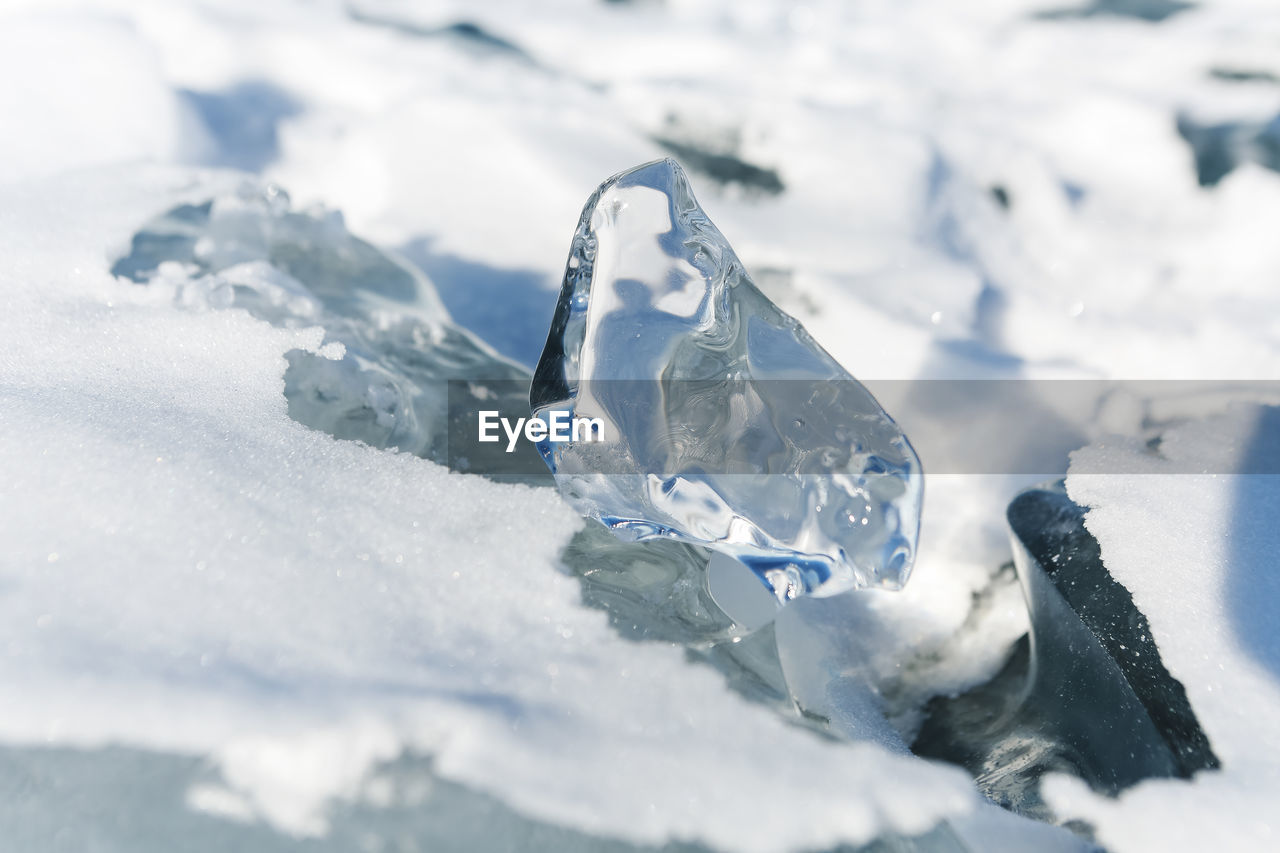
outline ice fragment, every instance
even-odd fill
[[[593,441],[540,442],[539,448],[571,505],[628,539],[672,538],[702,544],[742,560],[782,599],[869,586],[898,588],[906,581],[913,559],[922,494],[920,462],[906,438],[869,392],[754,285],[730,246],[697,203],[681,168],[669,158],[632,169],[607,180],[588,201],[575,235],[553,323],[531,390],[531,407],[543,420],[559,410],[603,422],[603,437]]]

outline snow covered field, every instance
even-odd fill
[[[666,155],[684,163],[703,203],[764,290],[860,379],[1280,380],[1280,8],[1264,0],[1181,4],[1167,0],[834,2],[245,2],[6,2],[0,10],[0,582],[0,850],[638,849],[811,850],[883,840],[929,850],[1062,849],[1273,849],[1280,841],[1280,566],[1280,419],[1274,406],[1219,398],[1196,404],[1141,397],[1062,415],[1079,436],[1068,484],[1113,576],[1129,589],[1222,764],[1189,779],[1148,780],[1110,799],[1063,774],[1046,779],[1045,801],[1068,831],[996,809],[961,768],[914,757],[907,746],[930,697],[957,694],[994,676],[1028,623],[1020,591],[998,572],[1011,556],[1003,509],[1015,493],[1044,476],[931,475],[916,569],[905,591],[796,602],[775,625],[787,680],[836,737],[822,737],[736,681],[704,639],[630,632],[593,599],[594,581],[568,557],[584,526],[552,490],[454,473],[432,460],[444,376],[521,377],[539,357],[575,222],[591,190],[614,172]],[[834,692],[833,672],[874,691]]]

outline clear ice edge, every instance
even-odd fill
[[[671,538],[705,546],[745,562],[781,601],[809,594],[824,596],[859,587],[902,588],[914,560],[923,490],[921,463],[905,435],[865,388],[755,286],[727,241],[696,202],[682,168],[670,158],[632,168],[605,181],[588,200],[576,230],[548,339],[535,371],[529,402],[534,415],[546,421],[554,410],[602,420],[602,440],[538,443],[562,494],[575,509],[629,540]]]

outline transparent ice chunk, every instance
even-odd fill
[[[783,600],[806,594],[826,595],[861,586],[899,588],[906,580],[913,560],[922,495],[920,462],[903,433],[864,387],[755,287],[728,243],[699,206],[680,167],[669,158],[635,168],[607,180],[588,201],[576,231],[553,323],[531,390],[531,409],[550,425],[555,411],[599,421],[589,441],[585,430],[573,441],[542,440],[538,446],[569,503],[626,539],[672,538],[708,546],[743,561]]]
[[[339,438],[357,440],[378,448],[395,448],[438,461],[451,458],[459,468],[515,469],[509,456],[493,445],[476,443],[474,429],[454,429],[450,416],[482,406],[514,416],[526,412],[527,371],[495,354],[486,344],[452,321],[429,280],[407,262],[351,234],[338,211],[294,208],[287,194],[278,187],[247,182],[234,191],[221,193],[203,203],[179,205],[145,224],[132,238],[129,252],[114,263],[112,272],[138,282],[172,287],[179,302],[190,307],[237,308],[278,327],[323,326],[326,343],[342,344],[343,355],[339,360],[297,350],[288,353],[284,387],[290,416],[296,421]]]

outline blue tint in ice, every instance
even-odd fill
[[[744,561],[783,599],[868,586],[899,588],[906,580],[914,557],[922,492],[920,462],[906,438],[869,392],[753,284],[733,250],[696,202],[681,168],[669,158],[635,168],[607,180],[589,200],[578,225],[550,335],[536,371],[530,401],[536,416],[569,409],[576,417],[601,418],[604,438],[593,442],[542,442],[540,449],[569,503],[626,539],[672,538],[703,544]]]

